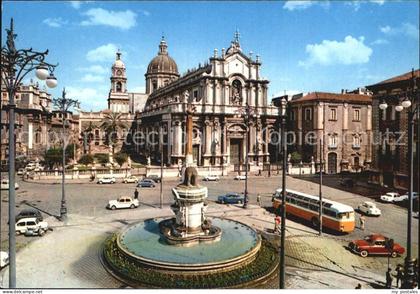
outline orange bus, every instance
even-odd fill
[[[350,206],[326,199],[323,199],[322,203],[323,207],[323,214],[322,221],[323,227],[339,232],[349,233],[353,231],[355,227],[355,218],[354,209]],[[286,189],[286,213],[310,221],[317,229],[319,225],[319,197],[292,190]],[[274,195],[273,200],[273,207],[277,213],[279,213],[282,201],[281,198],[282,189],[278,189]]]

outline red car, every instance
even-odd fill
[[[358,254],[363,257],[367,257],[369,255],[384,255],[394,257],[404,254],[405,248],[400,245],[392,240],[380,234],[373,234],[368,236],[367,236],[362,240],[356,240],[349,243],[350,250]]]

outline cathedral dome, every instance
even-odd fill
[[[152,59],[148,66],[147,73],[147,74],[166,73],[174,74],[178,75],[178,70],[176,62],[168,55],[166,42],[163,37],[160,43],[158,55]]]

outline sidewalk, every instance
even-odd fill
[[[142,219],[166,217],[174,215],[168,206],[162,209],[152,208],[137,210],[123,210],[113,215],[97,217],[81,217],[77,215],[70,215],[66,225],[53,218],[46,219],[54,230],[32,242],[17,254],[17,286],[24,288],[114,288],[124,287],[121,282],[117,281],[106,272],[99,259],[99,255],[103,241],[112,233],[121,229],[128,224]],[[288,221],[286,244],[287,285],[291,288],[342,288],[353,289],[360,282],[363,288],[372,288],[372,284],[377,284],[383,279],[382,275],[373,259],[366,263],[367,259],[363,259],[349,252],[343,248],[345,242],[326,237],[318,237],[315,231],[305,226]],[[208,216],[222,216],[248,224],[264,234],[273,229],[273,215],[261,208],[251,205],[247,211],[236,205],[209,205]],[[8,266],[0,272],[0,282],[2,287],[8,287]],[[274,288],[278,287],[278,282],[274,281],[271,285],[263,286]]]

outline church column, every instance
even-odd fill
[[[227,163],[228,159],[227,158],[227,132],[226,121],[223,121],[221,127],[222,132],[221,133],[222,138],[221,142],[222,146],[222,157],[223,155],[222,163],[225,162]]]
[[[211,124],[209,120],[207,118],[204,124],[205,124],[205,138],[204,142],[205,146],[204,163],[204,166],[208,166],[210,165],[211,151],[211,140],[212,136],[211,131]]]
[[[215,147],[215,151],[216,161],[215,163],[216,165],[220,165],[224,162],[223,161],[221,154],[222,137],[221,136],[221,126],[219,121],[218,118],[216,118],[214,124],[214,133]]]

